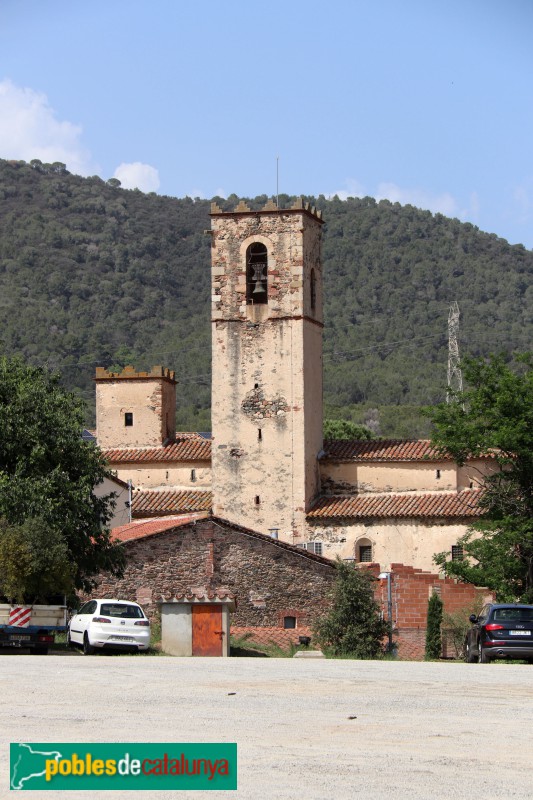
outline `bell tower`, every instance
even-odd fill
[[[291,209],[280,209],[270,201],[261,211],[253,211],[242,201],[233,212],[223,212],[214,202],[211,209],[212,259],[212,431],[213,514],[266,534],[276,529],[280,539],[298,544],[304,536],[306,511],[319,490],[318,455],[322,448],[322,315],[321,213],[300,200]]]

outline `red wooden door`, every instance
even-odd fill
[[[222,656],[223,639],[222,626],[222,610],[220,606],[209,604],[200,604],[196,605],[192,605],[192,656]]]

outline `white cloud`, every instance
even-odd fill
[[[392,202],[397,202],[403,205],[409,204],[419,208],[430,210],[434,213],[440,213],[447,216],[458,216],[459,212],[457,203],[455,199],[450,193],[432,194],[423,189],[415,188],[402,188],[393,183],[379,183],[376,194],[376,200],[387,199]]]
[[[367,195],[366,190],[363,185],[354,179],[347,179],[345,182],[347,188],[343,188],[332,192],[325,193],[328,198],[338,196],[340,200],[345,200],[349,197],[363,197]]]
[[[62,121],[58,119],[54,110],[49,104],[47,96],[31,89],[17,86],[8,79],[0,81],[0,154],[2,158],[30,161],[35,158],[48,163],[56,161],[65,163],[70,172],[85,175],[94,173],[95,167],[91,163],[90,155],[80,142],[82,127],[67,121]]]
[[[131,189],[137,188],[144,192],[156,192],[160,185],[159,173],[156,168],[150,165],[139,162],[123,163],[116,168],[114,173],[114,177],[121,181],[122,188]]]

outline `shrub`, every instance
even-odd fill
[[[375,600],[372,585],[375,579],[366,569],[355,569],[352,565],[338,559],[336,580],[332,592],[332,607],[329,613],[317,622],[314,628],[314,633],[325,652],[335,656],[346,656],[362,659],[378,658],[383,652],[382,641],[388,630],[388,624],[381,618],[379,607]]]

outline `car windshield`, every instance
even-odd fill
[[[100,610],[100,614],[104,616],[127,618],[144,618],[143,612],[139,606],[123,604],[106,603],[101,605]]]
[[[517,621],[528,622],[533,621],[533,608],[502,608],[498,609],[495,609],[493,617],[494,621]]]

